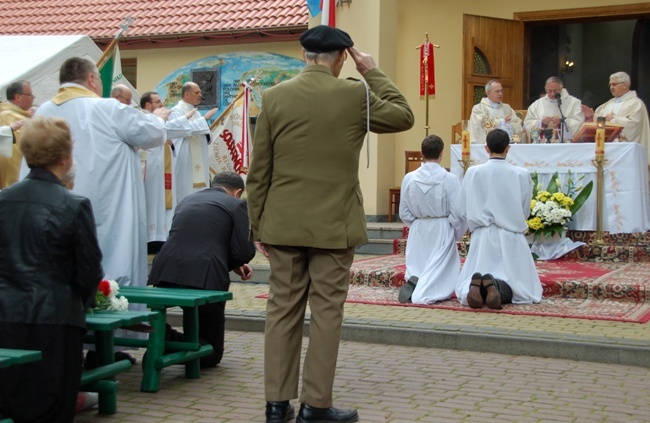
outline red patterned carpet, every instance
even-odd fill
[[[596,319],[644,323],[650,320],[650,302],[648,295],[650,284],[650,262],[632,262],[628,263],[612,262],[597,263],[571,260],[539,261],[536,264],[544,290],[543,299],[540,304],[520,305],[506,305],[503,310],[496,311],[485,308],[476,310],[463,306],[454,299],[427,306],[408,304],[402,304],[397,301],[398,289],[404,282],[404,255],[391,255],[354,261],[351,271],[351,286],[347,301],[353,303],[408,307],[437,308],[463,311]]]

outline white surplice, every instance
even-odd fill
[[[594,114],[594,122],[598,116],[605,117],[612,112],[615,116],[611,122],[616,124],[623,125],[624,128],[619,135],[619,141],[636,142],[644,146],[648,149],[648,158],[650,163],[650,124],[647,109],[642,100],[638,98],[636,91],[630,91],[625,94],[617,98],[613,98],[597,108]]]
[[[77,166],[74,191],[90,199],[96,221],[98,241],[103,254],[102,264],[106,277],[115,280],[122,286],[145,286],[147,281],[147,246],[145,194],[139,155],[135,148],[148,149],[159,146],[164,142],[164,123],[149,118],[136,109],[109,98],[82,97],[70,100],[58,106],[51,101],[45,102],[36,112],[37,116],[63,118],[68,122],[74,142],[73,155]],[[28,173],[24,161],[21,173]],[[75,84],[63,84],[77,87],[84,88]]]
[[[511,137],[516,134],[520,135],[522,131],[522,122],[513,109],[508,104],[492,102],[489,98],[484,97],[479,104],[473,106],[470,118],[469,125],[470,139],[471,143],[479,143],[484,144],[486,139],[487,133],[494,129],[504,129]],[[510,121],[505,120],[510,115]]]
[[[11,157],[13,149],[13,131],[9,125],[0,127],[0,157]]]
[[[173,166],[174,170],[173,179],[175,183],[177,200],[178,203],[187,196],[193,193],[206,188],[210,186],[209,172],[208,139],[204,135],[211,136],[211,132],[208,124],[205,118],[197,111],[192,116],[189,121],[192,132],[191,137],[198,136],[200,139],[200,148],[201,162],[204,186],[199,187],[195,187],[194,182],[194,165],[190,148],[190,136],[176,138],[172,139],[175,149],[175,158]],[[183,115],[196,108],[180,99],[178,104],[171,109],[169,120],[173,120]]]
[[[584,116],[581,110],[581,100],[569,95],[566,89],[563,88],[561,92],[561,106],[558,107],[558,101],[554,99],[552,100],[545,96],[537,100],[529,106],[524,122],[524,128],[527,133],[528,139],[532,139],[529,134],[533,128],[542,128],[542,120],[546,117],[561,117],[560,108],[566,119],[566,124],[564,130],[564,141],[567,142],[571,140],[573,136],[580,128],[584,122]],[[560,133],[556,136],[560,139]]]
[[[165,192],[164,157],[165,145],[147,150],[146,157],[145,190],[147,210],[147,228],[148,242],[160,241],[163,242],[167,240],[174,209],[176,196],[175,191],[175,185],[172,177],[172,209],[166,209]],[[165,128],[165,139],[180,138],[190,136],[192,132],[189,122],[183,114],[177,118],[164,122]],[[143,111],[151,118],[161,119],[146,111]],[[172,160],[172,174],[173,176],[173,164],[174,160]]]
[[[530,173],[526,169],[511,165],[504,159],[490,159],[487,163],[470,167],[465,175],[456,206],[459,216],[464,217],[472,233],[468,255],[461,271],[456,288],[456,296],[465,306],[472,274],[476,272],[483,274],[489,273],[498,279],[504,280],[513,290],[513,303],[539,303],[542,297],[542,288],[525,235],[527,228],[526,220],[529,216],[533,185]]]
[[[429,304],[448,299],[453,295],[460,270],[460,262],[456,240],[462,236],[465,227],[452,212],[452,206],[460,190],[460,182],[456,176],[448,172],[438,164],[433,162],[424,162],[421,167],[405,176],[401,188],[399,212],[401,220],[410,227],[406,249],[406,279],[413,275],[419,278],[411,299],[414,304]]]

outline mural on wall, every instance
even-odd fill
[[[196,82],[201,88],[205,95],[210,91],[210,96],[204,95],[204,100],[198,107],[199,111],[203,113],[215,107],[219,109],[218,115],[228,106],[242,89],[241,81],[249,81],[254,77],[251,106],[251,115],[256,116],[261,106],[261,92],[266,88],[297,75],[304,66],[304,61],[292,57],[270,53],[242,51],[211,56],[192,62],[178,69],[162,80],[155,88],[163,101],[165,107],[172,108],[180,99],[181,86],[188,81]]]
[[[171,108],[180,100],[182,84],[191,81],[197,83],[202,91],[202,101],[197,107],[198,111],[203,114],[213,108],[219,109],[211,123],[212,135],[212,142],[209,147],[209,161],[211,177],[222,171],[229,170],[246,176],[252,149],[252,140],[249,116],[258,116],[261,105],[261,94],[265,88],[273,86],[298,74],[304,66],[304,61],[292,57],[270,53],[250,52],[236,52],[207,57],[190,63],[176,70],[156,86],[155,90],[160,96],[165,107]]]

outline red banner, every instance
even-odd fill
[[[425,87],[428,87],[428,95],[435,95],[435,84],[433,43],[427,42],[420,46],[420,94],[421,96],[425,95]]]

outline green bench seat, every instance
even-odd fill
[[[118,383],[115,379],[116,375],[131,368],[131,363],[127,360],[114,361],[114,347],[115,343],[114,330],[148,322],[153,325],[160,317],[159,313],[152,311],[105,311],[101,310],[86,315],[87,328],[94,333],[85,335],[85,342],[95,344],[99,367],[82,373],[81,384],[81,391],[97,392],[99,396],[99,415],[106,415],[115,414],[117,410],[117,399]]]
[[[198,307],[203,305],[227,301],[232,299],[232,293],[225,291],[219,291],[172,288],[137,287],[120,287],[120,295],[124,295],[130,303],[146,304],[150,309],[159,312],[162,316],[153,324],[154,330],[150,333],[148,341],[133,339],[120,338],[116,339],[116,345],[120,345],[136,347],[147,347],[146,360],[143,360],[143,379],[140,391],[147,392],[157,392],[160,388],[161,370],[165,367],[176,364],[185,364],[185,374],[187,378],[200,378],[200,358],[211,354],[213,350],[212,345],[200,345],[198,333],[199,326],[198,315]],[[165,342],[165,328],[167,309],[180,306],[183,313],[183,323],[184,341]]]
[[[27,350],[12,349],[0,348],[0,368],[7,367],[17,364],[22,364],[40,360],[42,359],[42,355],[41,351]]]

